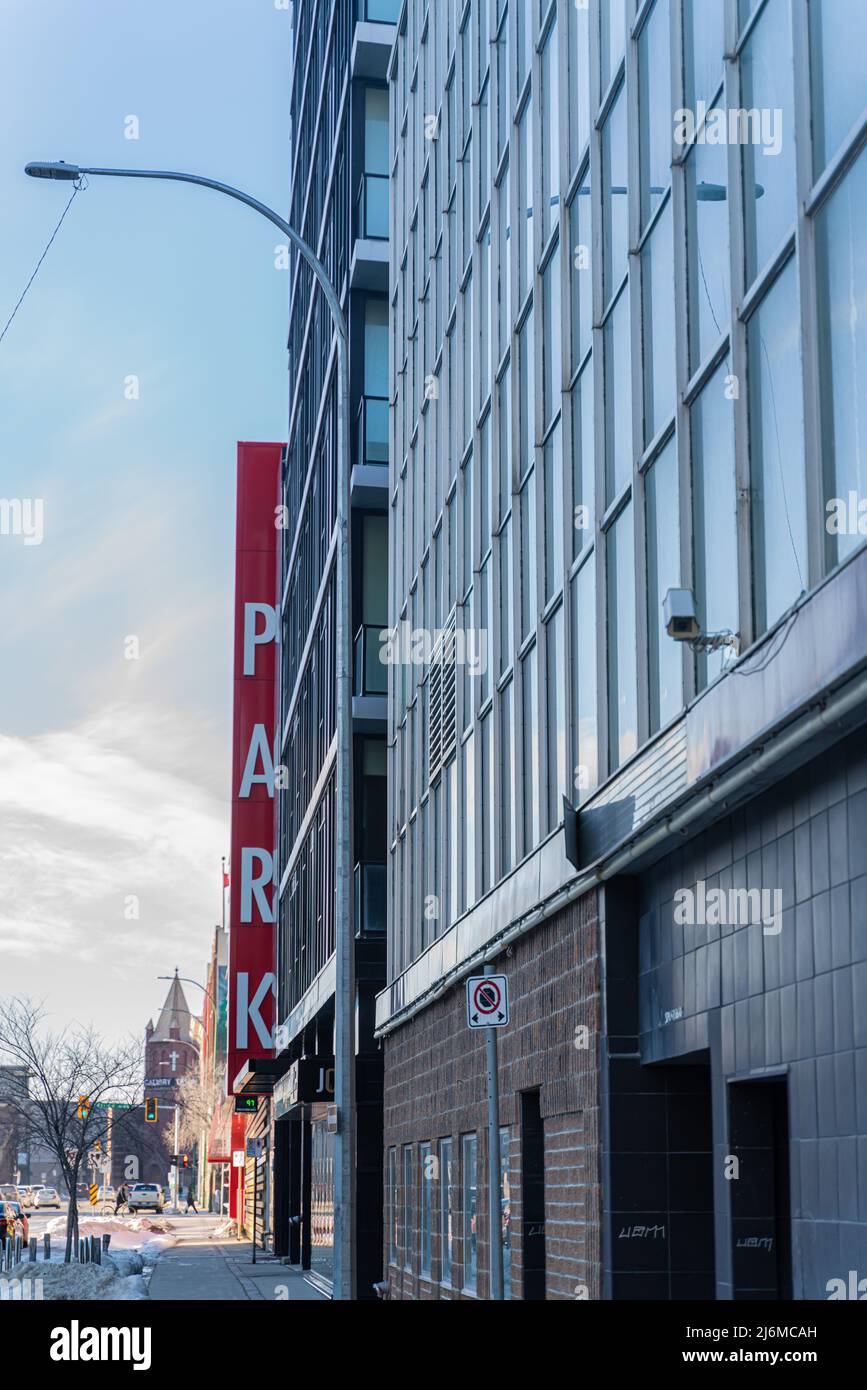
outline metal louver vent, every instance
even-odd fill
[[[429,778],[433,781],[440,767],[450,759],[456,747],[457,729],[456,708],[455,620],[454,611],[446,626],[439,635],[431,656],[429,706]]]

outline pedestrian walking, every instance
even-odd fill
[[[191,1208],[194,1214],[198,1214],[194,1199],[193,1189],[189,1186],[186,1191],[186,1201],[185,1214],[188,1214]]]

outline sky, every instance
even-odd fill
[[[284,437],[287,407],[286,344],[288,282],[276,228],[241,205],[206,189],[147,181],[95,178],[76,198],[0,348],[0,499],[42,503],[42,538],[0,533],[0,993],[42,998],[55,1027],[80,1019],[114,1037],[142,1030],[169,988],[156,978],[174,970],[203,982],[213,928],[221,913],[221,855],[228,854],[235,442]],[[284,214],[288,186],[289,14],[271,0],[5,0],[0,8],[0,331],[5,324],[64,208],[72,185],[25,178],[28,159],[197,172],[243,188]]]

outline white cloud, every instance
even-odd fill
[[[24,738],[0,737],[0,974],[4,991],[62,997],[64,975],[85,965],[112,965],[113,1013],[140,1027],[152,1007],[153,977],[183,962],[199,976],[210,948],[210,931],[220,912],[220,859],[228,841],[228,802],[212,794],[213,770],[227,760],[216,725],[156,706],[119,704],[105,708],[75,728]],[[76,996],[80,1017],[104,1016],[105,971],[92,969],[93,1000]],[[126,921],[123,907],[129,894],[140,899],[140,919]]]

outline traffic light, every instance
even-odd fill
[[[98,1139],[94,1141],[93,1146],[94,1149],[97,1153],[101,1152],[101,1140]]]
[[[158,1107],[156,1097],[147,1097],[145,1101],[145,1122],[150,1123],[157,1123],[158,1117]]]
[[[90,1112],[90,1104],[88,1095],[79,1095],[77,1110],[77,1118],[81,1121],[86,1121]]]

